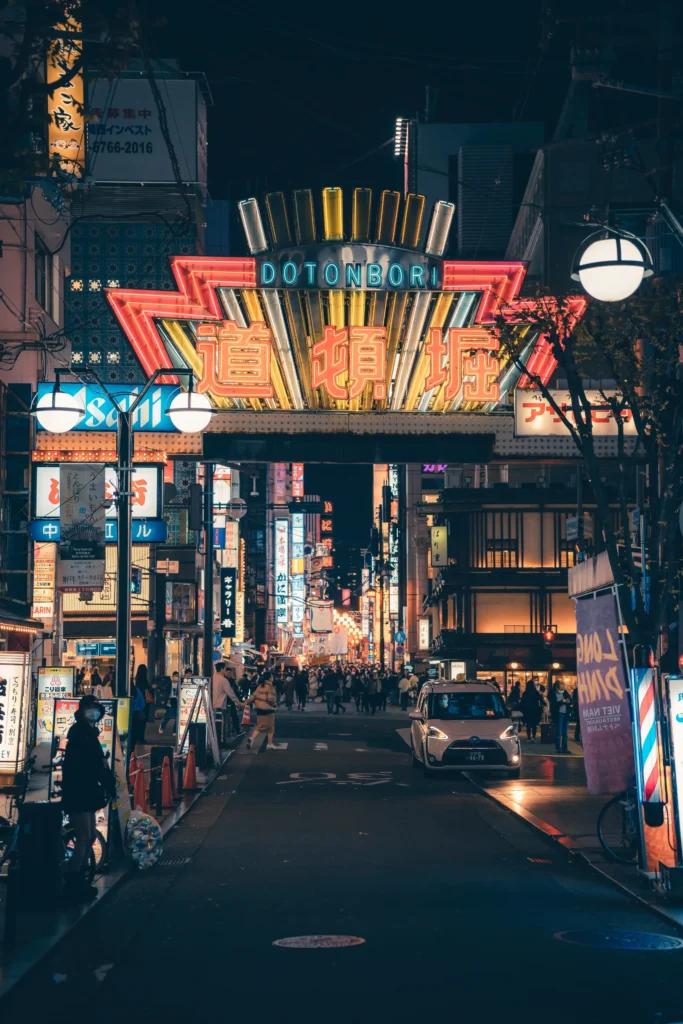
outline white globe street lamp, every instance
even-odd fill
[[[210,400],[205,394],[192,391],[180,391],[172,400],[168,408],[168,415],[175,427],[180,431],[186,433],[195,433],[203,431],[208,425],[212,418],[213,410]]]
[[[587,293],[597,300],[608,302],[623,301],[635,293],[644,278],[652,275],[654,270],[652,258],[646,246],[635,236],[626,232],[617,233],[608,228],[587,238],[574,256],[571,278],[579,281]]]
[[[81,397],[63,392],[57,383],[52,391],[40,397],[35,404],[33,412],[42,428],[52,433],[62,433],[67,432],[75,428],[85,414],[85,407]]]

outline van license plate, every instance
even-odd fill
[[[483,753],[477,752],[472,752],[468,754],[468,760],[471,762],[483,762],[485,758]]]

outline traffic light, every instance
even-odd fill
[[[142,568],[138,567],[133,567],[131,570],[131,577],[130,590],[131,594],[135,594],[138,595],[142,593]]]
[[[543,632],[543,640],[545,648],[551,648],[553,642],[555,638],[556,633],[552,626],[545,626]]]

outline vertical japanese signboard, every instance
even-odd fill
[[[304,463],[292,463],[292,498],[304,498]]]
[[[431,528],[431,564],[435,569],[446,565],[448,560],[448,530],[446,526],[436,526]]]
[[[29,726],[30,697],[29,690],[29,677],[30,657],[29,653],[0,651],[0,772],[14,773],[22,770],[26,762]]]
[[[575,601],[577,624],[577,681],[581,732],[584,754],[584,763],[589,792],[594,795],[619,793],[633,786],[635,774],[631,710],[622,655],[620,651],[615,597],[610,593],[594,598]]]
[[[289,524],[288,519],[276,519],[274,523],[275,535],[275,584],[276,624],[281,625],[287,624],[288,619],[289,577],[289,546],[288,542]]]
[[[38,689],[36,739],[36,743],[50,742],[52,738],[55,699],[73,697],[74,681],[74,666],[55,667],[38,667]]]
[[[79,66],[82,58],[81,25],[73,18],[69,17],[62,23],[56,25],[47,54],[46,68],[48,128],[48,148],[51,165],[56,164],[64,172],[81,178],[85,161],[85,129],[83,73]]]
[[[305,586],[304,563],[304,548],[305,534],[303,513],[294,513],[291,518],[292,532],[292,621],[294,625],[294,635],[303,635],[303,625],[305,614]]]
[[[43,622],[48,629],[54,616],[55,568],[55,543],[34,543],[34,563],[32,617]]]
[[[418,647],[420,651],[429,650],[430,644],[430,621],[429,617],[419,618],[418,631]]]
[[[75,463],[63,465],[61,476],[61,492],[62,500],[60,513],[61,529],[60,555],[58,585],[60,590],[67,592],[99,592],[105,588],[105,467]]]
[[[237,570],[233,568],[220,568],[221,617],[220,626],[222,639],[234,639],[236,634],[236,584]]]

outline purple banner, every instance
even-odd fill
[[[577,624],[577,672],[580,722],[588,789],[593,795],[618,793],[633,785],[635,773],[631,711],[622,655],[619,645],[615,597],[611,593],[592,599],[584,599],[575,601]]]

